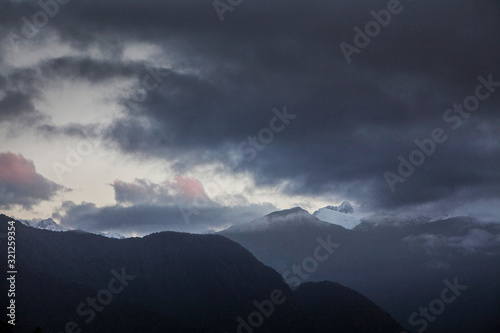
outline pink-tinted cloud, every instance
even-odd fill
[[[136,179],[132,182],[127,182],[116,180],[112,185],[115,191],[115,201],[123,203],[150,203],[173,204],[177,204],[186,202],[201,196],[206,196],[204,188],[202,184],[198,179],[176,175],[173,181],[166,181],[160,184],[156,184],[146,179]]]
[[[173,186],[180,192],[186,196],[193,198],[201,196],[206,196],[204,188],[202,184],[199,180],[194,178],[185,177],[178,175],[174,177],[174,182]]]
[[[49,180],[37,173],[33,161],[25,159],[23,155],[10,152],[0,153],[0,208],[9,208],[13,205],[21,205],[26,208],[32,207],[42,201],[50,200],[57,192],[63,189],[63,187]]]
[[[33,162],[25,159],[21,154],[14,154],[9,152],[7,153],[0,153],[0,183],[12,183],[29,184],[35,182],[37,178],[37,174]]]

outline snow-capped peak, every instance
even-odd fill
[[[47,218],[49,219],[39,220],[38,219],[32,220],[20,220],[20,222],[27,226],[38,229],[53,231],[61,232],[70,230],[56,223],[52,218]]]
[[[232,233],[249,232],[268,230],[282,227],[301,226],[313,223],[319,223],[318,219],[311,215],[305,210],[299,207],[295,207],[293,208],[274,212],[256,220],[241,224],[235,225],[223,231],[224,232]]]
[[[59,232],[63,232],[71,230],[71,229],[64,227],[60,225],[51,218],[41,220],[37,219],[31,220],[18,220],[23,224],[27,226],[32,228],[46,230]],[[105,233],[97,231],[86,231],[93,234],[101,235],[108,238],[121,239],[125,239],[126,237],[120,234],[113,232],[109,232]]]
[[[19,219],[20,222],[24,225],[29,227],[36,228],[36,224],[39,222],[34,221]]]
[[[103,236],[108,238],[119,239],[125,239],[126,237],[120,234],[112,232],[103,233],[101,232],[90,232],[92,233]]]
[[[308,212],[300,207],[294,207],[294,208],[282,210],[280,211],[276,211],[265,216],[272,219],[274,218],[283,217],[285,217],[291,215],[301,215],[308,216],[309,214]]]
[[[351,204],[350,202],[344,201],[338,206],[330,206],[324,207],[327,209],[340,212],[341,213],[350,214],[354,214],[354,208]]]
[[[35,227],[38,229],[39,229],[62,232],[63,231],[67,231],[70,230],[66,228],[61,226],[55,222],[52,218],[48,218],[37,223]]]
[[[361,222],[355,213],[354,207],[348,202],[344,201],[341,205],[337,206],[328,206],[320,209],[313,213],[313,217],[314,216],[323,221],[334,224],[339,225],[347,229],[352,229]]]

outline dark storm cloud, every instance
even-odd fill
[[[35,112],[35,109],[30,99],[27,95],[17,92],[8,92],[4,98],[0,100],[0,121],[8,121],[18,117],[24,116],[27,114]]]
[[[92,125],[84,126],[77,124],[72,124],[64,126],[57,126],[46,124],[44,124],[37,127],[37,132],[48,137],[52,136],[56,136],[61,135],[77,137],[82,138],[87,138],[89,135],[89,128],[93,127]]]
[[[207,203],[211,203],[206,194],[204,187],[198,179],[176,175],[172,181],[164,181],[163,183],[157,184],[147,179],[136,179],[132,182],[127,182],[116,180],[112,185],[115,192],[115,200],[119,203],[123,203],[142,204],[146,203],[165,204],[183,204],[181,205],[192,204],[198,197]]]
[[[5,76],[0,75],[0,123],[7,122],[23,125],[32,125],[44,119],[43,115],[35,109],[34,98],[39,95],[39,91],[35,86],[34,79],[35,71],[28,69],[21,69],[13,72]]]
[[[119,63],[112,61],[95,60],[90,58],[74,57],[59,57],[61,58],[51,59],[41,65],[41,75],[53,78],[58,77],[65,79],[86,79],[92,83],[96,83],[111,79],[135,76],[139,70],[139,65],[128,63]]]
[[[22,206],[23,208],[28,209],[41,202],[50,200],[59,192],[65,188],[49,180],[37,173],[33,162],[24,158],[21,154],[14,154],[10,152],[1,152],[0,157],[0,208],[4,208],[8,209],[16,205]]]
[[[461,200],[498,197],[500,181],[497,165],[500,160],[499,131],[484,129],[498,122],[500,91],[495,93],[455,132],[442,119],[444,111],[474,92],[479,74],[486,77],[491,73],[495,81],[500,81],[500,44],[494,42],[500,32],[500,4],[496,1],[400,1],[404,8],[361,53],[352,55],[352,63],[348,65],[339,47],[342,41],[353,44],[355,26],[363,28],[372,18],[369,11],[387,8],[387,1],[272,1],[245,1],[220,21],[210,1],[198,2],[174,1],[70,1],[50,23],[46,31],[56,31],[62,39],[79,49],[96,46],[108,53],[114,65],[94,63],[90,60],[58,59],[49,62],[50,72],[98,80],[105,76],[123,77],[131,74],[128,64],[121,61],[125,44],[135,42],[151,43],[162,48],[164,57],[171,65],[171,74],[140,103],[120,100],[126,115],[108,129],[106,137],[127,153],[178,160],[182,169],[213,159],[228,160],[227,153],[268,125],[273,116],[272,109],[286,107],[298,117],[251,161],[241,163],[235,171],[250,171],[258,185],[275,185],[287,182],[285,192],[293,194],[333,194],[375,208],[395,208],[452,198],[460,193]],[[405,183],[397,185],[397,192],[392,194],[383,176],[385,170],[397,171],[399,154],[406,157],[416,148],[413,140],[427,138],[436,127],[446,128],[449,137]],[[11,5],[12,13],[35,13],[36,5]],[[10,16],[4,25],[11,29],[19,28],[20,24]]]
[[[68,201],[64,202],[58,211],[54,213],[53,217],[61,221],[61,224],[71,228],[92,231],[118,231],[126,233],[132,233],[137,232],[141,235],[156,231],[171,230],[193,232],[205,232],[211,230],[216,230],[232,225],[250,221],[277,209],[272,204],[247,204],[227,207],[213,201],[208,197],[200,181],[194,178],[177,175],[172,180],[168,180],[161,183],[155,183],[147,179],[136,179],[131,182],[117,180],[112,184],[117,204],[112,206],[98,207],[94,204],[85,202],[78,204]]]

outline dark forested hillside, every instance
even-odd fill
[[[17,278],[16,302],[18,306],[16,332],[32,332],[37,325],[43,328],[42,332],[78,332],[78,328],[85,332],[250,332],[310,332],[310,327],[327,328],[340,321],[347,327],[354,327],[361,317],[347,317],[316,315],[307,301],[297,302],[294,294],[278,273],[261,263],[248,251],[238,244],[218,235],[196,235],[168,232],[154,234],[146,237],[118,240],[81,232],[56,232],[34,229],[16,222]],[[388,319],[384,312],[366,300],[359,309],[360,313],[366,312],[372,324],[378,322],[389,332],[396,332],[397,323]],[[349,291],[355,302],[363,297],[353,291]],[[9,218],[2,216],[0,220],[3,230]],[[322,292],[315,289],[320,305]],[[345,304],[346,311],[353,309],[353,304]],[[327,293],[329,298],[335,297],[335,293]],[[8,288],[2,280],[2,290]],[[351,297],[343,294],[342,299]],[[3,261],[1,267],[6,270]]]
[[[376,225],[366,222],[351,230],[321,221],[304,211],[296,209],[273,213],[263,218],[227,229],[220,233],[249,249],[259,260],[282,273],[291,285],[302,282],[326,280],[336,282],[360,292],[381,307],[406,328],[416,330],[424,327],[422,315],[418,314],[412,326],[409,321],[411,314],[419,312],[420,307],[428,307],[431,301],[435,300],[446,286],[444,280],[456,281],[469,287],[432,322],[427,321],[426,332],[441,333],[497,332],[496,323],[500,317],[500,231],[498,224],[481,224],[466,218],[456,218],[426,223],[384,224]],[[318,244],[318,237],[325,241],[329,240],[337,246],[327,260],[318,263],[314,272],[294,271],[293,266],[304,266],[304,260],[312,256]]]

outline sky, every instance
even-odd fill
[[[52,0],[33,1],[3,0],[0,4],[0,212],[22,219],[51,217],[66,227],[138,235],[165,230],[203,233],[246,222],[276,210],[299,206],[310,211],[349,200],[369,218],[470,216],[486,222],[500,222],[500,2],[492,0],[422,1],[418,0],[254,1]]]

